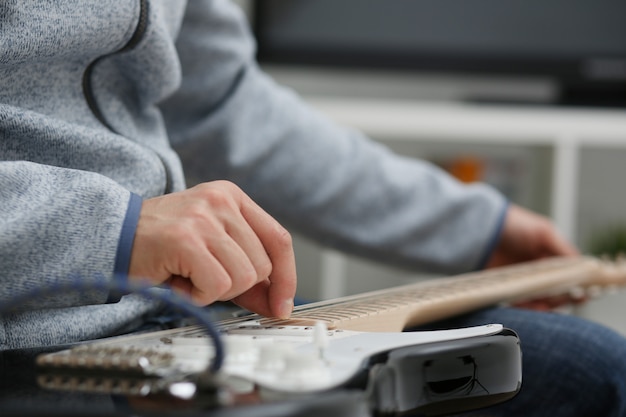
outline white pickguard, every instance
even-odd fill
[[[344,330],[324,330],[322,335],[314,326],[265,326],[255,319],[222,327],[226,353],[224,364],[220,372],[224,380],[231,388],[245,392],[255,386],[277,393],[308,393],[333,389],[349,381],[373,355],[403,347],[492,335],[501,331],[503,327],[498,324],[451,330],[382,333]],[[114,338],[43,356],[38,359],[39,365],[55,368],[88,368],[112,371],[129,370],[155,376],[164,377],[195,374],[204,370],[213,358],[213,349],[208,338],[202,335],[202,330],[195,326],[146,334]]]

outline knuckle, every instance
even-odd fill
[[[266,258],[265,260],[257,265],[256,266],[256,272],[258,276],[259,279],[264,279],[270,276],[272,272],[273,268],[272,263],[269,259],[270,258]]]
[[[249,268],[242,272],[237,280],[240,284],[242,290],[244,291],[250,288],[256,284],[259,278],[259,276],[256,270],[252,268]]]
[[[215,180],[215,181],[204,183],[196,187],[200,192],[204,193],[213,194],[228,194],[242,192],[240,188],[234,183],[230,181],[226,180]]]
[[[214,301],[214,298],[209,294],[208,294],[201,292],[197,291],[193,293],[192,297],[195,303],[199,304],[200,305],[207,305]]]
[[[227,276],[223,274],[217,274],[212,278],[213,282],[212,285],[215,299],[223,300],[225,295],[229,293],[232,290],[233,286],[232,280]]]
[[[217,206],[225,204],[229,201],[229,195],[219,188],[209,188],[204,191],[204,199],[212,205],[217,205]]]
[[[218,180],[213,183],[217,185],[217,186],[226,190],[234,192],[238,192],[241,191],[239,187],[234,183],[232,181],[226,180]]]
[[[219,254],[227,251],[232,250],[233,245],[232,238],[227,234],[221,233],[219,234],[213,233],[210,237],[205,243],[207,247],[214,257],[218,259],[220,258]]]
[[[276,244],[283,248],[287,248],[292,246],[293,242],[292,241],[292,237],[289,231],[282,226],[281,225],[277,225],[274,232],[275,237],[274,237]]]
[[[184,212],[182,217],[180,220],[183,225],[185,220],[192,222],[202,221],[208,217],[208,213],[207,209],[205,205],[198,201],[194,201],[187,205]]]

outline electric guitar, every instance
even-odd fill
[[[261,390],[274,398],[327,391],[353,384],[359,377],[369,373],[368,389],[375,392],[387,389],[380,381],[395,377],[373,378],[372,369],[378,369],[378,374],[401,373],[403,379],[413,376],[413,381],[424,394],[406,404],[384,404],[387,400],[381,399],[378,408],[400,411],[458,398],[509,398],[518,391],[521,381],[521,353],[516,333],[497,324],[462,329],[414,332],[401,332],[405,329],[499,303],[569,291],[575,288],[587,290],[618,285],[626,281],[626,264],[622,261],[610,262],[588,257],[573,258],[553,258],[427,281],[325,301],[297,306],[289,320],[276,320],[253,315],[223,320],[219,323],[227,352],[222,374],[230,389],[242,393]],[[77,369],[94,373],[123,373],[151,377],[152,385],[135,387],[137,392],[155,390],[155,381],[166,381],[170,390],[173,381],[181,381],[191,375],[199,375],[206,369],[214,353],[200,326],[189,326],[160,332],[112,338],[37,357],[37,363],[42,369],[64,371]],[[44,386],[58,388],[62,381],[52,373],[46,373],[38,381]],[[71,389],[86,389],[78,381],[65,377],[64,382],[71,381]],[[447,380],[446,390],[432,388]],[[410,366],[392,365],[393,359],[399,357],[399,362]],[[488,362],[501,362],[490,368]],[[439,368],[433,366],[440,363],[448,364]],[[398,368],[406,368],[406,373],[399,372]]]

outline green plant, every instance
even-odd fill
[[[615,225],[617,226],[608,227],[593,234],[590,240],[589,249],[591,254],[597,256],[605,256],[614,257],[626,254],[626,225]]]

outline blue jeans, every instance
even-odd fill
[[[492,308],[427,326],[430,328],[450,328],[492,323],[499,323],[516,331],[520,337],[523,359],[522,387],[517,396],[505,403],[463,415],[472,416],[575,417],[626,417],[626,338],[618,333],[601,325],[573,316],[510,308]]]

